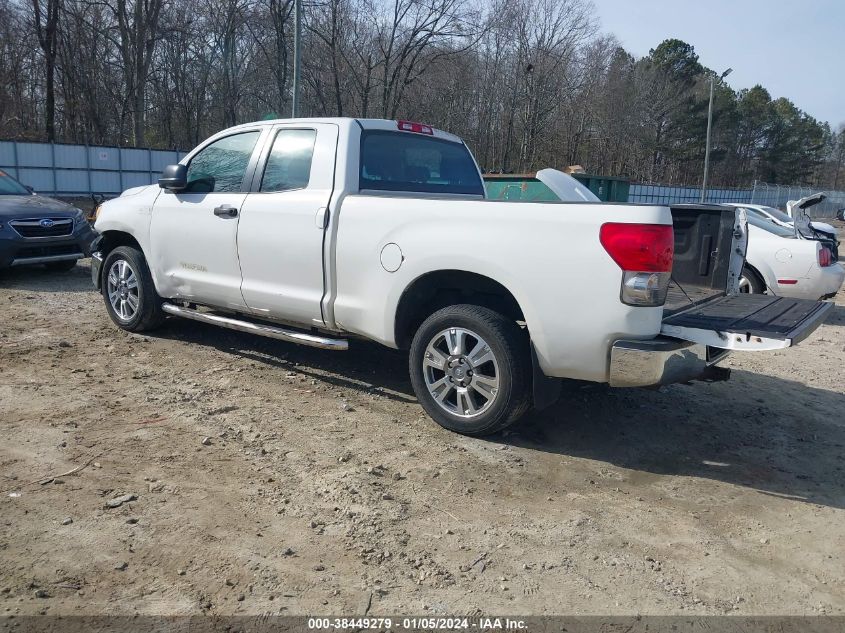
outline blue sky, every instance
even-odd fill
[[[703,64],[719,72],[729,67],[734,71],[725,81],[735,89],[749,88],[758,83],[767,88],[774,98],[785,96],[810,115],[835,127],[845,123],[845,0],[803,0],[799,2],[778,0],[593,0],[604,32],[614,34],[629,52],[640,58],[666,38],[678,38],[693,45]]]

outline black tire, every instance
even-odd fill
[[[440,309],[425,320],[415,334],[410,348],[409,368],[412,385],[421,405],[431,418],[445,428],[465,435],[480,436],[491,434],[503,429],[515,422],[527,412],[531,404],[531,366],[529,340],[526,332],[519,328],[515,322],[488,308],[466,304],[457,304]],[[458,409],[461,405],[454,376],[447,376],[445,370],[425,368],[423,364],[430,346],[451,329],[465,330],[468,345],[474,337],[476,346],[480,337],[492,353],[495,363],[473,365],[470,350],[464,355],[447,354],[447,358],[458,364],[465,360],[471,370],[462,374],[464,380],[471,381],[473,367],[477,374],[497,373],[498,387],[494,396],[487,399],[478,390],[463,396],[463,403],[470,403],[480,411],[468,417],[448,411],[447,407]],[[428,381],[434,381],[440,373],[444,373],[443,379],[451,381],[444,389],[443,406],[437,401],[430,390]],[[449,402],[453,391],[455,395],[455,405]],[[475,354],[479,358],[487,354]],[[462,385],[468,392],[472,389]]]
[[[122,329],[133,332],[138,332],[151,330],[159,326],[165,318],[165,314],[161,308],[162,300],[156,292],[148,266],[141,251],[131,246],[120,246],[111,251],[105,259],[101,273],[102,277],[101,282],[102,293],[107,310],[112,321]],[[109,275],[114,265],[121,261],[126,262],[137,280],[137,309],[127,318],[123,318],[116,310],[109,298]]]
[[[62,261],[52,262],[45,264],[46,269],[50,271],[59,272],[63,272],[71,270],[76,266],[77,260],[68,260]]]
[[[740,283],[740,292],[752,294],[764,294],[766,290],[766,285],[760,277],[754,270],[747,266],[743,266],[741,277],[748,281],[747,285],[743,284],[741,278]]]

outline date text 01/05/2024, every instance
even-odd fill
[[[362,629],[377,630],[417,630],[421,629],[428,630],[521,630],[526,628],[526,623],[518,619],[482,617],[477,618],[455,617],[423,617],[385,618],[372,617],[344,618],[309,618],[307,624],[309,630],[358,630]]]

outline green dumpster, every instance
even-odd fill
[[[484,180],[487,194],[490,199],[517,201],[557,201],[558,197],[544,184],[536,178],[536,174],[484,174]],[[627,202],[628,198],[630,183],[626,178],[608,177],[576,173],[571,175],[603,201],[618,202]]]
[[[558,201],[559,199],[547,186],[536,178],[534,174],[484,174],[484,180],[488,198],[499,200],[518,201]]]
[[[630,188],[630,181],[624,178],[592,175],[591,174],[573,173],[572,176],[584,185],[597,196],[600,200],[610,202],[627,202]]]

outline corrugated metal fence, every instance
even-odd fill
[[[755,182],[753,188],[734,189],[730,188],[708,189],[705,201],[713,203],[734,202],[765,205],[785,209],[788,200],[797,200],[820,190],[801,186],[777,185]],[[631,183],[628,202],[640,203],[669,204],[688,202],[698,202],[700,198],[700,186],[674,186],[657,184]],[[838,210],[845,207],[845,191],[826,191],[827,199],[810,209],[810,216],[816,218],[834,218]]]
[[[118,194],[126,189],[156,182],[163,167],[178,162],[186,152],[99,146],[23,142],[13,141],[0,141],[0,168],[36,191],[47,195],[80,196],[92,193]]]
[[[178,162],[187,152],[102,146],[0,141],[0,170],[7,172],[39,193],[72,197],[96,193],[115,195],[129,188],[154,183],[165,166]],[[795,200],[816,191],[806,187],[768,184],[755,182],[752,188],[735,189],[725,188],[708,190],[706,198],[708,202],[739,202],[763,204],[784,209],[788,200]],[[698,202],[701,188],[695,186],[674,186],[658,184],[631,183],[628,202],[666,204],[685,202]],[[810,210],[813,218],[834,217],[839,209],[845,208],[845,191],[828,192],[828,199]]]

